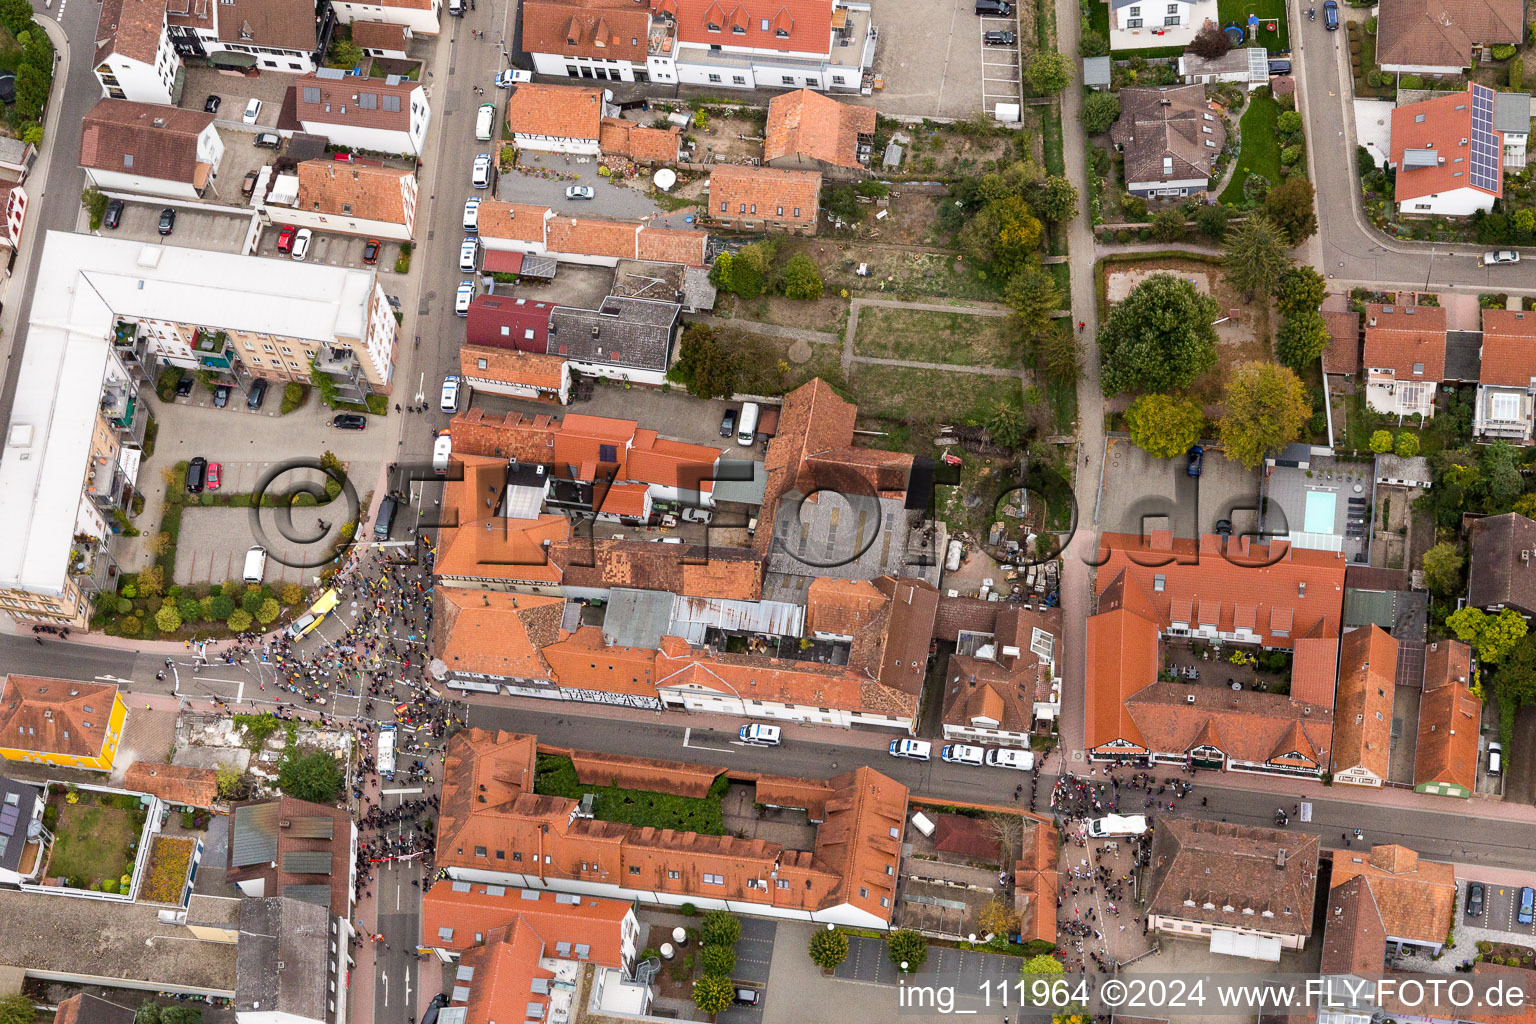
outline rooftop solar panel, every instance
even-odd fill
[[[18,808],[6,806],[0,809],[0,835],[13,835],[19,818]]]

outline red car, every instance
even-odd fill
[[[289,225],[282,228],[277,239],[277,250],[281,253],[288,254],[292,249],[296,233],[296,227]]]
[[[218,490],[221,482],[221,464],[216,462],[210,462],[207,467],[206,474],[206,489],[211,490]]]
[[[382,243],[376,239],[370,239],[365,242],[362,258],[364,263],[369,265],[373,265],[377,263],[382,246]]]

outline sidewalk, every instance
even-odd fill
[[[1238,773],[1205,771],[1199,773],[1198,780],[1201,786],[1244,792],[1275,794],[1293,802],[1299,795],[1309,801],[1349,804],[1367,802],[1375,806],[1387,806],[1424,812],[1522,822],[1536,822],[1536,807],[1479,795],[1466,800],[1415,793],[1411,790],[1393,787],[1378,789],[1346,785],[1322,786],[1300,780]]]

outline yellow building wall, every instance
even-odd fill
[[[95,757],[80,757],[59,753],[0,748],[0,757],[12,760],[104,771],[111,770],[121,738],[127,714],[127,706],[119,693],[114,695],[113,706],[100,754]]]

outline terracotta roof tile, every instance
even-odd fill
[[[601,123],[600,146],[603,153],[623,156],[642,164],[668,164],[677,162],[681,130],[675,124],[664,128],[655,128],[616,118],[603,118]],[[632,0],[621,0],[628,5]]]
[[[439,552],[435,567],[438,576],[451,579],[558,583],[562,572],[550,557],[550,545],[562,543],[570,536],[569,520],[564,516],[544,515],[532,520],[516,520],[490,516],[483,497],[491,488],[498,494],[504,489],[508,472],[506,460],[462,455],[463,477],[446,482],[442,507],[446,526],[440,531]]]
[[[485,345],[541,354],[547,353],[547,333],[550,314],[555,307],[549,303],[504,295],[482,294],[472,299],[466,324],[466,343],[473,345]]]
[[[652,433],[645,444],[636,443],[628,452],[625,473],[627,479],[668,487],[699,491],[706,494],[713,491],[714,483],[712,479],[715,464],[722,454],[721,450],[713,447],[658,438]]]
[[[622,258],[638,258],[638,237],[641,227],[640,223],[589,218],[558,216],[550,219],[548,225],[547,242],[549,250],[553,252],[600,256],[616,256]]]
[[[656,652],[650,649],[605,644],[600,626],[582,626],[568,638],[545,649],[545,657],[553,668],[557,685],[572,690],[591,690],[609,693],[630,694],[654,698],[657,694],[654,680]]]
[[[198,161],[198,137],[214,122],[214,115],[180,108],[103,98],[83,118],[79,163],[87,169],[132,174],[160,180],[194,184],[200,188],[206,185],[210,165]]]
[[[1212,687],[1156,681],[1125,700],[1124,707],[1148,749],[1160,753],[1187,753],[1200,744],[1201,733],[1220,737],[1219,752],[1229,760],[1257,764],[1269,764],[1318,772],[1326,770],[1334,715],[1326,708],[1304,704],[1281,695],[1252,691],[1235,692]]]
[[[494,676],[549,680],[551,670],[541,651],[564,637],[560,626],[565,600],[559,597],[505,593],[449,587],[437,587],[437,613],[433,621],[434,647],[450,670]]]
[[[647,60],[650,13],[646,6],[630,0],[589,0],[550,2],[526,0],[521,10],[522,48],[531,53],[542,53],[644,64]]]
[[[1333,311],[1323,310],[1321,314],[1328,328],[1330,343],[1322,354],[1324,373],[1353,375],[1359,373],[1361,366],[1360,314],[1350,311]]]
[[[295,86],[296,116],[301,123],[347,126],[408,133],[411,126],[411,106],[414,95],[423,88],[418,82],[402,81],[392,85],[382,79],[359,79],[350,77],[340,80],[319,77],[311,73],[299,77]],[[373,95],[373,106],[365,106],[363,97]],[[386,109],[391,103],[399,109]]]
[[[755,219],[812,227],[816,224],[822,180],[820,172],[780,169],[716,163],[711,169],[709,183],[710,216],[715,219]]]
[[[517,460],[532,463],[547,463],[552,460],[554,437],[559,427],[558,419],[545,415],[529,416],[513,411],[502,417],[488,416],[483,409],[471,408],[455,416],[450,424],[454,453],[458,455],[475,455]]]
[[[136,792],[150,793],[171,804],[206,808],[211,807],[218,797],[217,773],[212,769],[136,760],[126,771],[123,780],[123,788]]]
[[[1434,784],[1458,786],[1469,795],[1475,788],[1478,759],[1478,737],[1482,714],[1482,702],[1470,692],[1470,647],[1459,641],[1443,640],[1429,645],[1425,654],[1425,670],[1415,753],[1415,786]]]
[[[702,231],[652,227],[646,226],[640,230],[638,244],[638,260],[681,264],[693,267],[705,266],[709,233]]]
[[[522,921],[542,940],[547,955],[554,955],[559,941],[590,946],[588,961],[602,966],[617,967],[624,966],[622,923],[632,910],[631,902],[587,896],[571,897],[545,891],[502,888],[498,895],[483,883],[472,883],[468,891],[456,891],[452,885],[437,885],[421,899],[421,944],[433,948],[462,951],[478,945],[474,937]],[[446,939],[439,933],[445,929],[452,935]]]
[[[603,113],[602,90],[594,88],[529,83],[513,87],[507,106],[507,124],[514,135],[524,135],[598,141]]]
[[[366,50],[377,49],[396,51],[405,51],[407,46],[406,26],[382,22],[357,20],[352,23],[353,42]]]
[[[1120,90],[1121,114],[1111,128],[1112,140],[1125,151],[1125,176],[1135,182],[1169,181],[1208,178],[1212,164],[1226,143],[1226,130],[1218,114],[1220,108],[1207,101],[1204,84],[1124,89]]]
[[[242,46],[255,46],[294,50],[302,53],[317,50],[319,23],[312,0],[221,0],[217,19],[219,40]]]
[[[1333,771],[1336,776],[1351,769],[1362,768],[1384,783],[1388,776],[1397,652],[1397,644],[1387,632],[1373,625],[1345,632],[1341,643],[1339,678],[1335,704],[1334,752]]]
[[[1369,304],[1366,308],[1366,323],[1363,363],[1368,372],[1377,368],[1393,370],[1396,380],[1440,381],[1444,377],[1446,349],[1446,319],[1444,308]]]
[[[1470,63],[1474,44],[1521,43],[1523,36],[1521,0],[1402,0],[1383,7],[1379,25],[1378,62],[1382,64],[1439,67],[1465,67]]]
[[[769,5],[749,6],[730,0],[658,0],[657,10],[675,12],[679,41],[703,45],[715,45],[723,41],[761,51],[820,54],[830,52],[832,5],[814,0],[775,0]],[[728,23],[741,25],[746,31],[741,34],[718,31]]]
[[[465,344],[460,350],[460,373],[467,378],[486,379],[513,385],[520,385],[559,392],[566,382],[565,360],[559,357],[540,354],[509,348]]]
[[[1471,174],[1472,100],[1469,84],[1468,91],[1434,97],[1417,103],[1394,107],[1391,113],[1390,136],[1390,163],[1396,167],[1394,199],[1400,203],[1426,196],[1466,188],[1495,196],[1502,194],[1502,161],[1494,161],[1497,169],[1496,187],[1490,190],[1474,185]],[[1434,150],[1438,160],[1431,166],[1405,166],[1406,150]],[[1401,7],[1411,7],[1416,0],[1402,0]]]
[[[1119,740],[1131,745],[1122,749],[1147,751],[1148,747],[1125,702],[1128,698],[1155,682],[1160,665],[1157,643],[1157,627],[1152,621],[1127,609],[1117,608],[1088,618],[1087,626],[1087,708],[1085,741],[1088,748],[1098,748]]]
[[[1335,851],[1331,887],[1335,889],[1354,878],[1363,876],[1370,888],[1387,934],[1395,937],[1441,944],[1453,922],[1453,909],[1457,892],[1453,865],[1421,860],[1414,851],[1400,846],[1376,846],[1368,854],[1357,850]]]
[[[341,163],[327,158],[301,162],[297,166],[299,210],[404,225],[408,232],[413,229],[416,207],[416,183],[411,171],[374,166],[364,163]]]
[[[155,63],[166,15],[166,6],[163,0],[104,0],[99,14],[96,35],[95,63],[99,63],[109,56],[115,54],[150,65]]]
[[[1219,926],[1240,923],[1242,927],[1282,935],[1305,937],[1311,933],[1318,870],[1319,838],[1313,834],[1168,816],[1160,817],[1152,841],[1146,899],[1148,913],[1178,920],[1197,921]],[[1283,853],[1283,867],[1277,867]]]
[[[1527,388],[1536,374],[1536,311],[1482,310],[1483,338],[1482,342],[1480,384]]]
[[[1375,975],[1381,973],[1385,961],[1387,934],[1370,887],[1362,876],[1356,876],[1348,881],[1333,887],[1329,894],[1326,914],[1321,966],[1321,973],[1328,975],[1353,974],[1359,976]]]
[[[117,684],[88,682],[10,673],[0,684],[0,748],[29,752],[43,752],[92,759],[101,755],[118,692]]]
[[[875,108],[841,103],[822,93],[807,89],[801,89],[774,97],[769,102],[762,161],[773,166],[810,163],[845,168],[860,168],[858,145],[860,135],[873,136],[876,124]]]
[[[877,620],[888,604],[888,598],[868,580],[849,580],[823,576],[812,580],[806,593],[806,629],[813,632],[851,636]]]
[[[545,221],[550,212],[549,207],[519,203],[505,203],[487,199],[480,204],[477,215],[478,233],[483,238],[502,238],[533,243],[543,243],[545,239]]]

